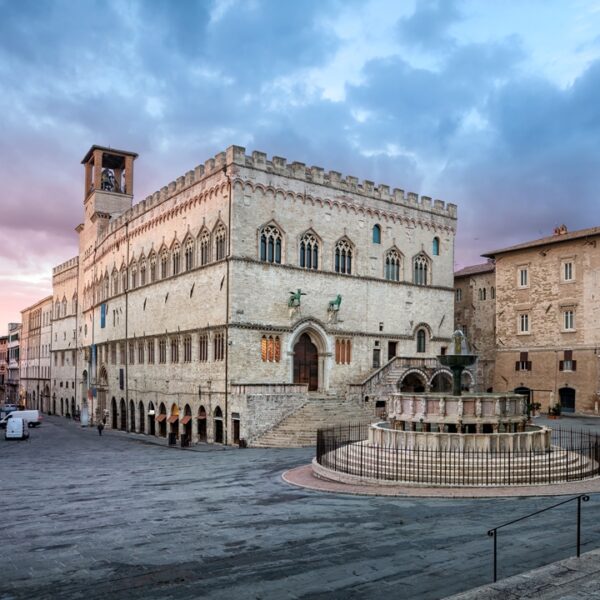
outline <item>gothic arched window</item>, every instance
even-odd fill
[[[266,262],[281,264],[282,248],[282,237],[281,233],[277,227],[273,225],[267,225],[260,230],[260,260]]]
[[[226,229],[223,223],[220,223],[217,228],[215,232],[215,254],[216,260],[223,260],[226,256]]]
[[[184,257],[184,265],[185,271],[189,271],[193,268],[194,264],[193,257],[194,259],[194,243],[192,238],[188,238],[185,243]]]
[[[335,251],[335,257],[334,266],[335,272],[345,274],[352,274],[352,267],[353,249],[351,243],[346,239],[342,239],[336,244]]]
[[[131,289],[135,289],[137,286],[137,265],[135,261],[131,264],[130,271],[130,278],[131,286],[130,284]]]
[[[311,232],[306,232],[300,240],[299,259],[300,267],[310,269],[318,269],[319,243],[315,235]]]
[[[372,233],[372,240],[374,244],[381,244],[381,228],[379,224],[377,224],[373,226]]]
[[[112,272],[112,281],[113,295],[116,296],[119,292],[119,280],[118,273],[115,266]]]
[[[180,268],[180,247],[178,243],[173,246],[172,253],[172,275],[178,275]]]
[[[428,273],[429,269],[429,262],[427,258],[424,254],[419,254],[414,258],[413,265],[413,283],[420,285],[428,285],[429,281]]]
[[[199,242],[200,250],[200,265],[206,265],[210,260],[210,235],[208,231],[204,230],[201,234]]]
[[[391,281],[400,281],[401,261],[401,254],[397,249],[393,248],[387,252],[385,256],[385,279]]]
[[[417,332],[417,350],[416,348],[417,353],[425,353],[426,351],[426,333],[424,329],[419,329]]]
[[[125,293],[127,289],[127,277],[128,279],[127,271],[125,267],[125,265],[123,265],[121,269],[121,290],[124,294]]]
[[[140,260],[140,285],[143,286],[146,284],[146,262],[145,258],[142,257]]]
[[[155,282],[157,277],[156,266],[156,254],[152,251],[149,257],[149,266],[150,276],[149,278],[151,283]]]
[[[160,275],[161,279],[165,279],[168,275],[168,252],[165,247],[161,252],[160,261]]]

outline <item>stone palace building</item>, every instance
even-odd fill
[[[456,220],[456,205],[347,176],[256,152],[246,156],[244,148],[233,146],[133,205],[135,154],[94,145],[84,157],[83,222],[77,227],[80,255],[53,269],[52,406],[57,413],[85,411],[92,422],[106,417],[107,426],[148,434],[230,444],[243,440],[252,445],[309,402],[326,404],[333,397],[351,406],[357,415],[365,408],[385,410],[385,395],[391,390],[447,389],[450,378],[434,357],[444,352],[453,331],[453,255]]]

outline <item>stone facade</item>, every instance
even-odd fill
[[[84,221],[78,227],[80,250],[72,265],[55,268],[54,301],[70,303],[77,285],[77,312],[62,316],[67,342],[75,320],[77,362],[55,379],[75,380],[76,406],[86,404],[92,419],[107,418],[107,426],[147,433],[227,443],[252,439],[307,398],[307,393],[344,396],[350,383],[358,384],[395,356],[433,359],[448,343],[452,331],[453,283],[452,274],[456,206],[365,181],[274,157],[271,161],[258,151],[246,156],[244,148],[233,146],[133,206],[133,154],[94,146],[82,161],[85,166]]]
[[[53,291],[52,354],[51,413],[73,417],[80,413],[76,401],[75,383],[77,379],[77,305],[78,257],[74,257],[53,269],[52,281]]]
[[[464,332],[474,353],[479,357],[473,369],[475,373],[475,390],[482,392],[492,392],[494,383],[494,370],[496,351],[496,298],[495,267],[492,260],[484,264],[471,266],[454,273],[455,295],[455,329],[459,329]]]
[[[50,407],[50,361],[52,334],[52,295],[39,301],[35,304],[21,311],[22,319],[21,353],[20,364],[20,400],[29,408],[35,408],[47,412]]]
[[[489,253],[496,263],[496,322],[497,348],[494,389],[498,391],[517,391],[528,394],[533,402],[539,402],[544,412],[559,402],[563,411],[598,414],[599,368],[598,346],[600,348],[600,305],[598,301],[600,293],[600,228],[592,228],[568,233],[563,226],[549,237]]]

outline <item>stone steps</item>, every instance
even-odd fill
[[[372,410],[363,407],[355,403],[336,398],[327,397],[323,398],[312,398],[294,413],[289,415],[273,428],[250,443],[251,447],[303,447],[316,445],[316,433],[318,429],[335,425],[375,422],[376,418]]]
[[[377,450],[372,447],[366,452],[366,442],[349,445],[339,449],[337,459],[338,469],[348,474],[367,478],[395,480],[398,473],[398,481],[412,483],[439,485],[443,482],[450,482],[445,485],[507,485],[532,484],[580,480],[594,476],[598,468],[598,463],[574,452],[554,447],[550,463],[546,453],[515,455],[498,454],[482,455],[474,454],[456,455],[452,453],[436,452],[429,453],[406,451],[398,452],[398,468],[396,469],[395,451],[384,462],[385,448],[379,451],[379,466],[377,462]],[[326,454],[322,460],[323,466],[328,467],[328,458]]]

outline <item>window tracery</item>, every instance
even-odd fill
[[[352,274],[353,247],[347,239],[343,239],[338,241],[335,248],[335,253],[334,266],[335,272],[345,274]]]
[[[386,253],[385,258],[385,279],[391,281],[400,281],[401,266],[402,258],[401,254],[396,248],[392,248]]]
[[[260,230],[260,260],[266,262],[281,264],[282,248],[282,236],[280,230],[274,225],[271,224],[264,227]]]
[[[318,269],[319,251],[319,242],[314,233],[310,232],[306,232],[302,237],[300,241],[299,256],[299,263],[301,268],[312,269]]]

